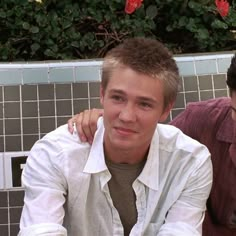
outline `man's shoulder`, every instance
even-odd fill
[[[60,149],[65,149],[69,150],[71,149],[78,148],[81,146],[90,146],[88,145],[90,144],[81,142],[77,132],[75,132],[72,134],[69,132],[67,123],[65,124],[60,126],[54,130],[46,134],[42,139],[38,140],[38,145],[42,145],[49,146]]]
[[[53,130],[45,135],[42,139],[51,139],[56,141],[66,138],[68,141],[72,139],[75,139],[76,135],[75,137],[74,134],[71,134],[68,129],[68,125],[67,124],[63,124],[65,125],[62,125]]]
[[[90,145],[88,143],[84,143],[80,141],[77,133],[71,134],[68,130],[68,126],[69,125],[65,124],[48,133],[44,137],[40,139],[35,143],[30,151],[29,157],[31,160],[31,162],[35,161],[40,158],[45,161],[46,166],[48,162],[52,163],[62,169],[68,165],[65,163],[74,163],[74,166],[83,166],[90,149]],[[80,158],[77,157],[80,156]]]
[[[230,105],[230,98],[226,97],[222,97],[220,98],[210,99],[208,100],[196,102],[191,102],[187,104],[186,110],[189,110],[199,112],[203,111],[203,112],[207,111],[210,112],[215,110],[219,111],[219,110],[221,111],[229,109]]]
[[[164,124],[160,124],[159,123],[157,132],[158,131],[160,142],[163,146],[164,147],[168,147],[172,150],[175,150],[180,149],[188,151],[192,151],[199,148],[202,149],[206,149],[207,152],[208,150],[205,145],[202,144],[198,141],[185,134],[178,128],[172,125]]]
[[[211,168],[211,162],[210,153],[207,147],[198,141],[186,135],[179,129],[171,125],[162,124],[158,127],[159,139],[159,144],[160,152],[164,155],[160,155],[169,160],[170,163],[175,163],[176,166],[180,168],[183,165],[193,166],[193,171],[196,166],[201,166],[204,162],[207,167]],[[166,158],[166,154],[167,156],[169,158]]]
[[[203,127],[207,127],[208,125],[208,128],[212,127],[222,122],[228,114],[231,109],[230,106],[230,98],[226,97],[220,97],[222,98],[211,99],[203,101],[195,102],[188,103],[186,109],[176,117],[170,122],[171,124],[176,125],[176,121],[178,125],[179,128],[179,123],[184,120],[184,124],[181,125],[181,127],[191,126],[195,124],[196,125],[201,128]]]

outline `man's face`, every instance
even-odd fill
[[[236,91],[233,91],[231,95],[231,101],[232,115],[233,120],[236,121]]]
[[[136,72],[128,68],[121,68],[119,67],[113,71],[111,77],[105,90],[101,89],[101,103],[104,109],[105,141],[105,146],[113,149],[114,150],[129,150],[136,149],[144,151],[149,147],[154,131],[158,122],[166,119],[172,106],[171,105],[166,109],[164,111],[164,103],[163,82],[157,79]]]

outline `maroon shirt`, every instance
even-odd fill
[[[212,155],[213,173],[213,184],[210,196],[207,203],[207,211],[203,226],[203,236],[236,236],[236,157],[236,151],[235,149],[232,157],[229,153],[229,148],[232,143],[236,144],[236,124],[231,117],[230,98],[220,98],[218,99],[213,99],[201,102],[190,103],[187,107],[186,110],[176,117],[171,123],[182,130],[186,134],[207,146]]]

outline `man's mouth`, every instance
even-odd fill
[[[119,134],[124,135],[128,135],[138,133],[133,129],[121,127],[115,127],[115,129]]]

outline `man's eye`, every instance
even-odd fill
[[[151,108],[153,106],[150,104],[145,102],[141,102],[140,105],[142,107],[147,108]]]
[[[120,96],[116,95],[114,95],[110,97],[112,98],[112,99],[116,101],[123,101],[124,99]]]

